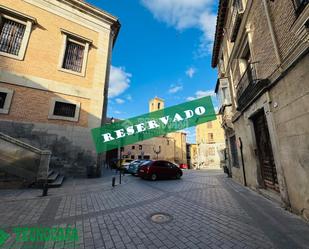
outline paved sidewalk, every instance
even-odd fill
[[[286,248],[290,249],[309,248],[309,226],[298,217],[282,209],[279,205],[236,183],[231,179],[225,177],[221,172],[213,171],[185,171],[182,180],[145,181],[139,178],[127,175],[123,179],[123,184],[111,187],[111,174],[108,170],[102,179],[68,179],[60,189],[50,189],[48,197],[39,197],[42,191],[33,189],[27,190],[0,190],[0,227],[9,233],[14,227],[60,227],[73,226],[78,229],[79,239],[76,243],[60,242],[32,243],[25,242],[18,244],[12,236],[2,248],[132,248],[222,248]],[[167,214],[170,219],[167,223],[156,223],[151,220],[151,215],[158,213]]]

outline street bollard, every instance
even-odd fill
[[[116,178],[114,177],[112,177],[112,187],[116,186],[115,185],[115,182]]]
[[[121,170],[118,172],[120,173],[119,176],[119,182],[121,185]]]
[[[48,183],[44,183],[43,186],[43,191],[42,196],[47,196],[48,192]]]

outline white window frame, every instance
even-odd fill
[[[231,94],[229,85],[228,78],[222,78],[220,79],[219,80],[219,88],[218,92],[219,96],[219,100],[221,104],[221,106],[231,105],[232,103]],[[224,99],[223,88],[226,88],[227,92],[227,93],[229,96],[229,98],[228,99],[226,95]]]
[[[26,49],[29,41],[32,28],[33,24],[36,23],[36,19],[16,11],[6,7],[0,5],[0,26],[3,18],[22,24],[26,26],[24,35],[21,44],[20,50],[18,55],[14,55],[9,53],[4,52],[0,52],[0,55],[14,59],[20,60],[24,60]]]
[[[0,92],[7,93],[7,95],[4,103],[4,107],[2,108],[0,108],[0,114],[9,114],[9,110],[10,110],[11,103],[13,96],[14,90],[1,87],[0,88]]]
[[[62,34],[62,47],[60,53],[59,61],[58,66],[58,70],[64,72],[84,77],[86,74],[86,70],[90,45],[92,44],[92,40],[90,40],[79,35],[73,33],[69,31],[62,29],[60,29]],[[84,47],[84,54],[83,59],[82,68],[81,72],[78,72],[71,70],[63,68],[63,65],[65,57],[65,53],[68,41],[75,43]]]
[[[81,106],[80,102],[75,101],[71,100],[61,99],[63,98],[56,98],[56,97],[51,99],[50,107],[48,117],[48,119],[61,120],[76,122],[80,121],[79,120],[80,110],[80,106]],[[60,102],[65,103],[72,104],[76,105],[75,113],[74,117],[68,117],[56,115],[54,115],[54,111],[56,102]]]

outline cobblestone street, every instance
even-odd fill
[[[123,184],[111,188],[111,176],[110,172],[100,179],[67,179],[62,187],[58,189],[50,189],[47,197],[39,197],[42,191],[37,189],[23,190],[1,190],[0,195],[0,227],[9,233],[13,227],[55,227],[76,226],[79,234],[79,240],[74,244],[56,242],[38,243],[30,245],[25,242],[16,245],[14,236],[10,238],[2,248],[151,248],[254,248],[309,248],[309,227],[304,221],[284,210],[277,204],[270,201],[250,190],[239,185],[218,171],[185,171],[182,180],[165,180],[152,182],[128,175],[123,178]],[[156,213],[161,213],[169,215],[170,221],[161,224],[154,222],[150,219],[151,215]]]

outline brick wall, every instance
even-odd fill
[[[75,126],[86,127],[88,126],[88,118],[89,112],[90,100],[82,98],[60,94],[53,93],[48,91],[43,91],[25,87],[17,86],[0,82],[0,86],[6,88],[14,90],[14,92],[12,100],[9,114],[0,114],[0,119],[3,120],[19,121],[23,122],[44,123]],[[71,100],[76,101],[81,103],[80,113],[78,122],[74,122],[61,120],[56,120],[48,119],[48,115],[52,98],[56,97],[65,100]]]
[[[42,78],[72,84],[83,87],[90,88],[92,85],[96,60],[96,52],[98,45],[98,33],[92,30],[54,14],[29,4],[20,0],[10,1],[9,7],[7,0],[0,0],[0,4],[19,11],[20,12],[36,18],[38,23],[34,25],[31,33],[24,60],[21,61],[2,56],[0,57],[1,67],[2,70],[12,71],[24,75],[31,75]],[[93,40],[93,45],[89,52],[86,73],[85,77],[77,76],[73,74],[62,72],[57,69],[61,51],[63,39],[60,28],[67,30],[71,32],[87,38]],[[108,43],[108,33],[107,31],[105,43]]]

